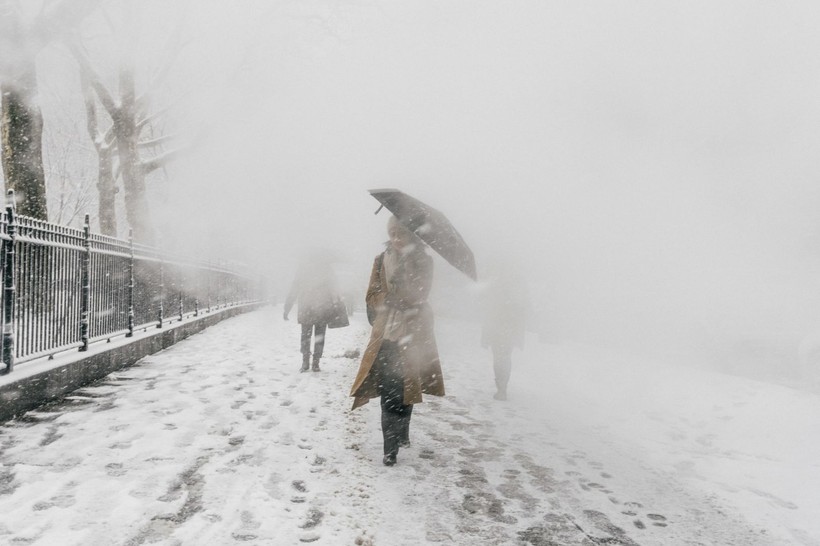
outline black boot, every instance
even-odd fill
[[[302,366],[300,370],[300,372],[305,372],[309,370],[310,360],[310,355],[309,353],[305,353],[304,355],[303,353],[303,361]]]
[[[409,428],[411,417],[412,409],[412,405],[408,405],[410,406],[406,406],[406,413],[400,417],[400,431],[398,443],[399,447],[409,447],[411,444],[409,437]]]
[[[321,371],[321,370],[319,366],[319,361],[320,359],[318,357],[314,357],[312,365],[312,371],[317,372]]]
[[[384,443],[384,453],[383,464],[387,466],[393,466],[396,462],[399,449],[399,440],[401,425],[400,416],[392,412],[382,411],[382,427]]]

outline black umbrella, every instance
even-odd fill
[[[472,252],[464,240],[444,214],[432,207],[396,189],[375,189],[369,190],[372,196],[397,217],[398,221],[413,232],[447,261],[456,268],[475,280],[477,279],[475,260]]]

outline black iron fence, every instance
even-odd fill
[[[15,364],[71,349],[88,350],[89,344],[121,335],[129,338],[136,331],[162,327],[168,323],[226,307],[255,302],[258,298],[259,281],[238,268],[167,255],[158,249],[90,232],[87,215],[84,229],[76,229],[16,215],[12,203],[0,215],[0,256],[3,281],[0,297],[2,336],[2,362],[0,374],[12,372]]]

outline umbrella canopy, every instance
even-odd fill
[[[370,189],[370,194],[386,208],[395,215],[399,222],[412,231],[422,240],[453,266],[474,280],[477,279],[474,255],[464,240],[444,214],[432,207],[396,189]]]

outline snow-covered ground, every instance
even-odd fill
[[[544,345],[530,339],[526,351],[515,354],[509,402],[496,402],[489,354],[478,347],[478,330],[468,323],[439,319],[437,327],[448,396],[430,398],[414,412],[411,430],[412,447],[401,450],[396,467],[383,467],[378,402],[351,413],[348,391],[359,362],[349,354],[364,346],[368,330],[361,314],[354,317],[350,328],[329,331],[322,373],[299,373],[298,326],[281,320],[281,308],[272,307],[227,320],[69,397],[61,404],[29,413],[0,427],[0,543],[49,545],[228,544],[293,545],[307,542],[330,545],[505,544],[564,545],[576,544],[709,545],[820,544],[820,395],[741,378],[627,359],[580,347]]]

